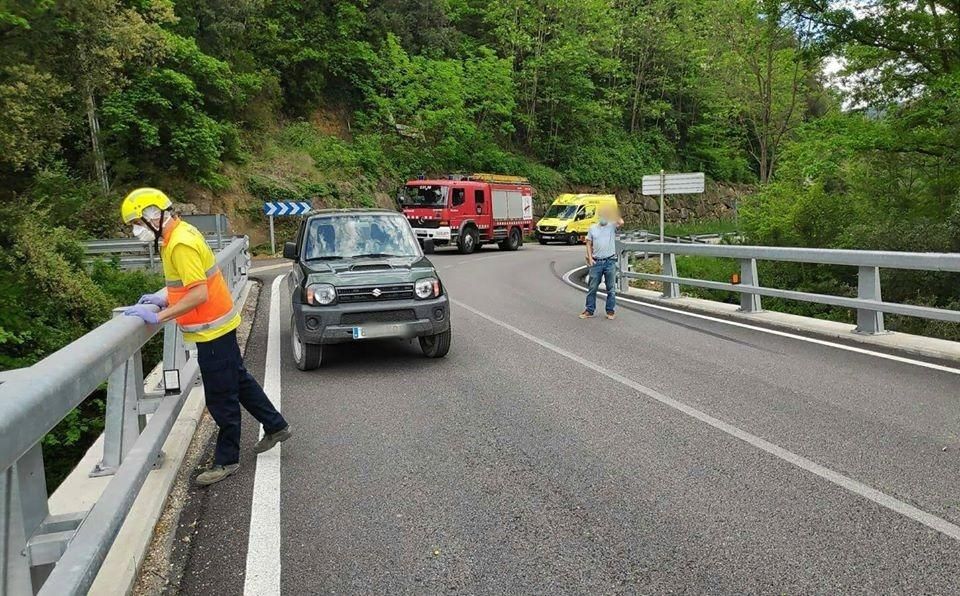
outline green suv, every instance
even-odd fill
[[[292,299],[292,349],[297,366],[302,370],[316,369],[322,362],[323,345],[383,338],[418,339],[424,354],[432,358],[443,358],[449,351],[451,340],[450,310],[448,296],[432,263],[425,257],[407,220],[402,214],[385,210],[322,210],[304,219],[299,228],[296,241],[284,244],[283,256],[296,262],[288,278]]]

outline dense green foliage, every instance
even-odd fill
[[[852,2],[745,0],[8,0],[0,5],[0,287],[6,299],[0,318],[0,367],[30,363],[98,322],[118,299],[101,273],[83,273],[76,238],[117,234],[116,206],[124,191],[143,184],[160,185],[175,195],[229,196],[239,213],[256,217],[259,199],[303,199],[335,206],[381,204],[404,178],[421,173],[487,170],[529,176],[545,198],[564,188],[635,189],[650,171],[700,169],[716,180],[758,184],[758,194],[742,203],[740,222],[749,242],[906,250],[960,250],[960,48],[960,14],[954,4],[881,0]],[[956,277],[894,273],[885,281],[888,298],[928,304],[956,305]],[[779,285],[850,294],[854,290],[852,272],[779,265],[762,272]],[[825,64],[840,64],[844,85],[828,86]]]

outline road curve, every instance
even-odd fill
[[[453,346],[446,360],[426,360],[414,344],[374,343],[335,347],[319,372],[302,373],[292,364],[287,325],[281,331],[281,386],[284,413],[298,434],[282,448],[280,586],[283,594],[362,593],[948,593],[960,593],[960,541],[945,531],[960,524],[960,375],[642,307],[622,308],[616,321],[577,319],[584,295],[560,281],[560,274],[582,263],[582,248],[527,246],[516,254],[489,250],[469,256],[441,252],[433,258],[453,298]],[[254,423],[245,419],[243,465],[235,479],[204,491],[194,490],[178,536],[178,552],[186,567],[179,589],[182,594],[243,594],[254,479]],[[249,369],[263,379],[271,283],[265,284],[247,354]],[[846,479],[881,496],[871,499],[837,479]],[[820,475],[782,454],[794,456],[834,475]],[[289,321],[288,297],[280,296],[280,321]],[[265,282],[283,270],[264,272]]]

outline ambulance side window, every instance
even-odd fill
[[[456,207],[462,205],[465,201],[465,191],[462,187],[453,189],[452,202],[452,206]]]

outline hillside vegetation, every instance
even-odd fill
[[[5,300],[0,319],[0,366],[29,364],[106,316],[112,297],[79,265],[77,239],[122,234],[117,207],[124,192],[141,185],[162,186],[177,200],[258,223],[263,199],[305,199],[318,206],[389,205],[401,180],[422,173],[490,171],[529,176],[545,201],[562,189],[617,190],[622,197],[635,197],[642,175],[659,170],[704,170],[712,180],[759,189],[739,202],[739,225],[750,243],[940,251],[960,249],[960,170],[956,161],[960,124],[960,16],[952,5],[871,0],[855,3],[752,0],[9,0],[0,5],[0,274]],[[928,304],[956,304],[956,277],[891,275],[887,298]],[[851,294],[854,272],[788,266],[769,272],[784,286]],[[841,87],[827,85],[827,65],[847,79]]]

